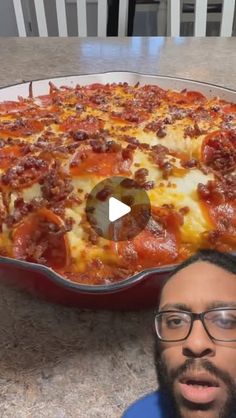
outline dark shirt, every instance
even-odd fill
[[[155,392],[150,394],[140,399],[130,406],[125,412],[121,418],[174,418],[173,412],[173,408],[169,399],[168,400],[168,396],[160,391]]]

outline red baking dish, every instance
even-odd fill
[[[84,285],[73,282],[66,279],[51,269],[43,265],[18,260],[5,257],[0,257],[0,278],[2,282],[12,285],[21,289],[25,289],[33,294],[53,302],[84,308],[95,309],[112,309],[120,310],[143,309],[154,307],[156,304],[161,282],[174,269],[174,265],[148,269],[124,280],[112,284],[102,285]],[[58,87],[63,85],[74,86],[77,84],[84,85],[92,83],[100,83],[127,82],[133,84],[139,82],[142,84],[155,84],[165,88],[180,90],[184,89],[200,91],[208,97],[213,97],[218,96],[225,100],[232,102],[236,102],[236,91],[210,84],[177,78],[164,76],[144,75],[135,73],[123,72],[109,72],[111,73],[93,74],[53,78],[49,79],[33,81],[33,92],[34,96],[42,95],[48,93],[48,82],[51,81]],[[29,92],[29,82],[15,85],[0,89],[0,101],[7,100],[17,100],[18,96],[27,97]]]
[[[65,279],[56,273],[51,269],[42,265],[10,259],[5,257],[0,257],[0,277],[1,281],[27,291],[34,295],[40,296],[49,301],[84,308],[121,310],[144,309],[152,307],[156,305],[161,280],[165,278],[174,267],[159,268],[146,270],[120,282],[108,285],[91,286],[81,285]]]

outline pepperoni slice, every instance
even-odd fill
[[[222,251],[226,250],[224,246],[227,242],[228,247],[227,250],[236,250],[236,180],[233,176],[227,178],[215,181],[209,181],[206,185],[200,184],[198,186],[198,193],[203,214],[214,233],[214,238],[210,244]],[[210,236],[212,239],[212,232]],[[221,246],[219,248],[219,242]]]
[[[69,247],[67,235],[65,234],[66,230],[62,219],[50,210],[45,208],[42,208],[37,212],[28,216],[26,219],[17,226],[13,232],[13,254],[14,258],[36,263],[42,263],[48,266],[56,269],[65,267],[68,263],[69,259]]]
[[[219,110],[224,113],[227,114],[236,114],[236,103],[230,103],[224,100],[219,100],[220,109]]]
[[[202,102],[206,100],[206,97],[201,93],[197,91],[187,91],[186,94],[187,99],[191,102]]]
[[[167,94],[168,99],[174,104],[179,104],[188,105],[200,103],[205,101],[207,99],[206,98],[202,93],[195,91],[184,91],[182,92],[168,91]]]
[[[23,148],[18,145],[10,145],[12,146],[7,146],[3,148],[0,148],[0,167],[1,169],[5,169],[12,165],[15,160],[23,154]]]
[[[154,94],[156,96],[163,97],[163,99],[166,95],[166,90],[162,89],[160,86],[156,85],[148,85],[140,86],[136,85],[138,88],[137,92],[134,94],[137,96],[142,96],[146,97],[150,95],[150,94]]]
[[[7,169],[7,171],[3,174],[1,178],[1,182],[3,186],[10,186],[14,189],[19,189],[31,186],[33,184],[38,181],[45,175],[49,168],[49,163],[45,160],[38,157],[32,156],[28,156],[19,161],[19,163]]]
[[[62,103],[63,99],[65,102],[64,93],[65,92],[60,91],[60,92],[53,90],[50,94],[46,95],[42,95],[37,97],[36,101],[37,105],[39,100],[40,101],[40,105],[39,109],[41,108],[45,109],[46,108],[51,108],[49,109],[53,111],[53,108],[56,108],[57,105]],[[61,110],[59,109],[57,108],[57,110]]]
[[[228,224],[227,218],[236,228],[236,180],[233,175],[229,175],[229,177],[223,178],[213,181],[208,181],[207,185],[199,184],[198,187],[198,193],[200,200],[205,206],[208,210],[210,218],[214,225],[221,228],[222,225]]]
[[[8,136],[13,137],[22,137],[29,136],[33,134],[41,132],[44,128],[44,124],[42,122],[35,120],[19,120],[15,121],[9,121],[9,123],[1,123],[0,126],[0,135]]]
[[[236,135],[231,131],[214,131],[206,136],[202,144],[202,150],[201,148],[202,158],[203,162],[215,170],[225,173],[233,171],[236,167]]]
[[[93,174],[104,177],[116,175],[126,175],[130,174],[131,159],[124,159],[121,152],[114,152],[97,153],[88,148],[80,149],[78,151],[74,156],[70,166],[70,170],[72,175],[77,176],[81,176],[91,174]]]
[[[235,113],[235,118],[236,116],[236,104],[234,103],[229,103],[231,104],[226,104],[226,105],[222,107],[222,111],[225,113]]]
[[[89,135],[92,135],[96,133],[103,128],[104,124],[104,122],[97,118],[92,116],[88,116],[87,118],[83,120],[79,120],[78,118],[70,116],[65,120],[63,124],[60,125],[60,130],[64,131],[65,132],[70,132],[75,133],[78,131],[83,131]]]
[[[40,100],[40,105],[44,107],[45,107],[49,106],[53,104],[53,96],[49,94],[47,95],[42,95],[37,97],[38,100]]]
[[[125,110],[122,112],[112,112],[110,117],[119,123],[125,123],[136,124],[141,123],[148,119],[150,115],[146,112],[137,108],[130,110]]]
[[[109,91],[111,87],[109,84],[104,84],[106,85],[99,83],[95,83],[91,84],[85,87],[86,91],[93,90],[91,91],[97,90],[101,91],[101,90],[105,91]]]
[[[182,222],[182,217],[178,213],[166,208],[153,208],[152,217],[146,228],[131,241],[123,242],[118,243],[119,251],[123,258],[127,260],[129,266],[132,265],[136,268],[146,268],[155,266],[171,264],[177,262],[180,244],[180,226]]]
[[[78,86],[76,90],[76,94],[78,102],[78,106],[87,106],[91,107],[95,109],[100,107],[101,105],[102,107],[106,104],[108,104],[108,97],[109,99],[114,91],[114,90],[110,84],[102,85],[104,84],[97,83],[93,83],[93,84],[86,86],[82,87]]]
[[[1,103],[0,104],[0,113],[10,113],[15,112],[29,108],[28,107],[28,103],[26,103],[23,101],[5,101]]]

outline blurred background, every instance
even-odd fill
[[[167,0],[129,0],[129,30],[128,35],[133,36],[167,36]],[[16,21],[13,4],[13,0],[0,0],[0,36],[18,36],[17,26]],[[220,32],[220,25],[223,2],[223,0],[208,0],[206,36],[218,36]],[[194,24],[195,0],[181,0],[181,19],[180,36],[193,36]],[[22,0],[23,14],[26,27],[27,36],[38,36],[38,30],[34,2],[33,0]],[[58,36],[58,30],[55,0],[44,0],[46,18],[49,36]],[[76,0],[66,0],[66,13],[69,36],[77,36],[78,32],[77,27]],[[97,0],[87,0],[87,20],[88,36],[96,36],[97,32]],[[119,0],[108,0],[110,25],[115,28],[114,23],[116,19],[119,5]],[[234,14],[233,36],[236,36],[236,19]],[[160,12],[161,7],[164,18],[158,19]],[[110,35],[117,34],[113,31],[110,31]]]

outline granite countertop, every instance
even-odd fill
[[[24,293],[1,285],[0,314],[0,418],[119,418],[127,405],[143,394],[155,389],[157,385],[153,361],[153,312],[95,312],[49,304]],[[82,74],[114,70],[124,70],[184,77],[235,88],[236,72],[236,38],[132,38],[80,38],[0,38],[1,63],[0,86],[12,84],[26,80],[73,74]]]

